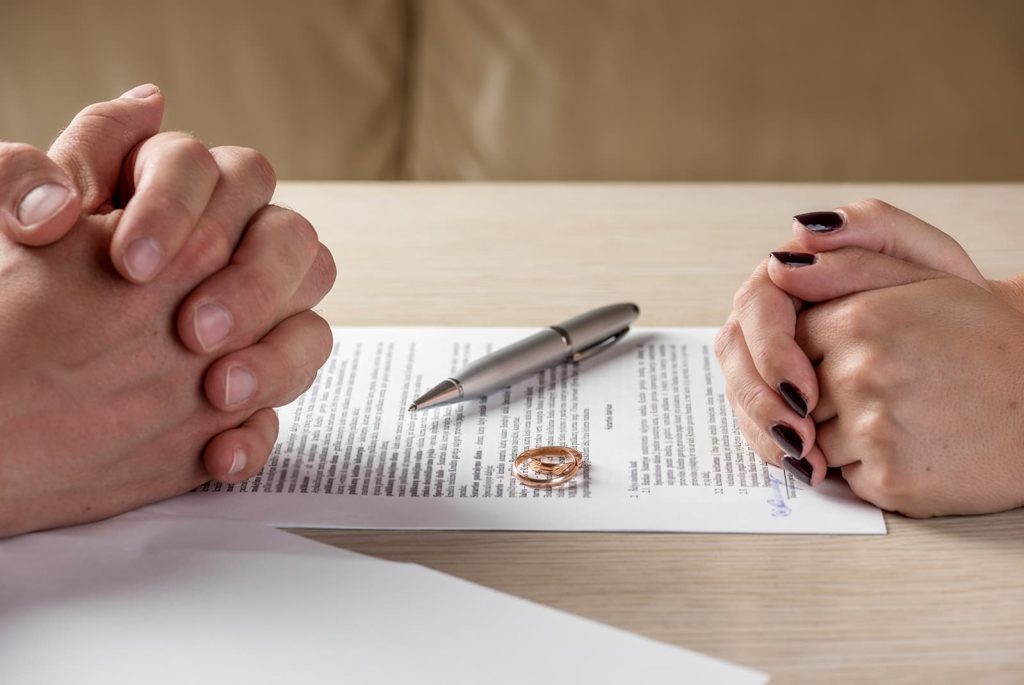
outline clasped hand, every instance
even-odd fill
[[[212,478],[235,484],[259,472],[272,448],[279,428],[272,407],[287,403],[307,388],[332,348],[330,328],[311,308],[328,292],[335,278],[334,262],[310,224],[295,212],[268,204],[276,184],[272,167],[257,151],[234,147],[205,148],[198,140],[182,133],[159,133],[164,101],[156,86],[142,86],[113,101],[92,105],[75,118],[46,154],[26,145],[0,144],[0,364],[3,380],[0,411],[0,535],[95,520],[186,491]]]
[[[829,467],[838,467],[856,494],[879,507],[915,517],[994,512],[1024,505],[1024,298],[1017,281],[987,281],[960,245],[940,230],[883,202],[867,199],[832,211],[798,215],[794,221],[794,239],[764,261],[736,294],[733,312],[716,339],[716,352],[727,378],[727,392],[746,440],[761,458],[785,469],[809,486],[820,483]]]

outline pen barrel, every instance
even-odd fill
[[[547,328],[513,344],[480,358],[463,369],[456,380],[463,386],[463,397],[468,398],[484,396],[497,389],[505,387],[541,370],[568,360],[569,349],[561,335],[551,328]]]
[[[597,308],[574,317],[552,327],[565,333],[569,339],[573,352],[579,352],[608,339],[612,335],[628,329],[639,313],[639,309],[634,303],[618,303]]]

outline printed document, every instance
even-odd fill
[[[524,328],[337,328],[333,352],[310,390],[280,412],[280,436],[268,464],[259,475],[240,485],[207,484],[197,491],[153,506],[154,510],[252,520],[280,526],[417,529],[471,529],[885,534],[882,512],[858,499],[837,475],[812,489],[759,460],[745,444],[724,394],[724,380],[713,353],[714,328],[636,328],[615,346],[584,362],[561,364],[485,397],[409,413],[408,407],[417,396],[479,357],[535,332]],[[572,482],[550,490],[522,486],[512,473],[512,461],[523,450],[546,445],[570,446],[583,453],[586,463]]]

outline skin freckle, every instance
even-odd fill
[[[1015,400],[1011,400],[1008,405],[1009,409],[1013,410],[1017,409],[1019,403]]]

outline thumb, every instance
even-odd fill
[[[794,216],[794,234],[801,249],[815,253],[846,247],[857,247],[885,254],[903,261],[944,272],[970,281],[988,290],[988,284],[962,246],[948,234],[912,215],[879,200],[868,199],[845,205],[832,212],[815,212]]]
[[[772,252],[768,265],[768,276],[777,287],[806,302],[822,302],[864,291],[886,288],[937,278],[948,278],[950,274],[918,265],[877,252],[856,247],[845,247],[818,254],[787,252]]]
[[[77,221],[81,210],[81,198],[75,186],[62,169],[43,152],[25,144],[0,143],[0,231],[17,243],[35,246],[50,244],[65,235]]]
[[[112,202],[118,190],[125,161],[138,144],[159,132],[163,116],[164,100],[159,88],[152,84],[145,84],[132,89],[114,100],[92,104],[80,112],[54,142],[49,151],[49,156],[69,174],[81,194],[84,211],[94,212]]]

